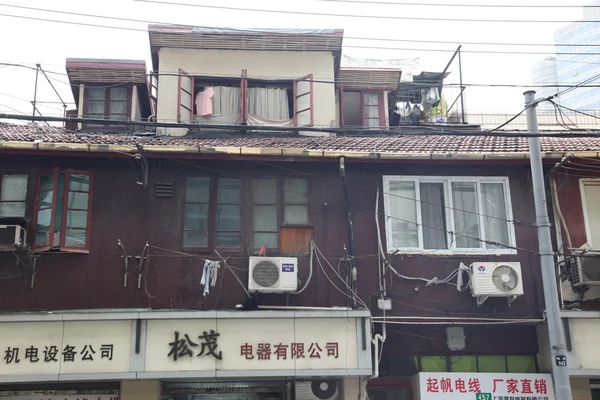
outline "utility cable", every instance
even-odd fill
[[[462,45],[503,46],[547,47],[555,47],[555,44],[549,43],[527,43],[521,42],[517,43],[485,42],[449,41],[410,39],[365,37],[348,36],[344,34],[343,39],[348,40],[380,41],[387,42],[398,42],[421,43]],[[157,25],[170,25],[185,28],[192,28],[189,25],[128,18],[75,12],[62,10],[57,10],[1,3],[0,6],[28,10],[86,17],[127,22],[139,23]],[[192,26],[196,28],[213,29],[222,31],[255,34],[268,34],[270,31],[257,29],[245,28],[215,27]],[[560,47],[586,47],[597,48],[598,46],[594,44],[564,44]],[[307,37],[323,37],[323,35],[307,33],[298,33],[298,36]],[[283,32],[287,35],[294,35],[293,33]],[[335,0],[320,0],[323,1],[337,1]],[[207,36],[212,32],[206,32]],[[219,34],[216,31],[212,34]],[[482,6],[480,5],[471,5],[474,6]]]
[[[566,8],[600,8],[600,5],[544,5],[506,4],[467,4],[449,3],[424,3],[408,2],[378,1],[356,0],[320,0],[318,1],[343,3],[352,4],[367,4],[382,5],[405,6],[422,6],[445,7],[456,7],[479,8],[531,8],[535,9],[544,8],[559,8],[557,9]]]
[[[283,14],[332,17],[375,19],[406,20],[427,21],[460,22],[474,22],[497,23],[579,23],[600,22],[595,20],[583,20],[579,21],[565,20],[523,20],[481,19],[457,18],[416,17],[391,15],[367,15],[326,13],[302,11],[262,9],[211,5],[163,1],[161,0],[132,0],[134,1],[144,3],[159,4],[175,6],[180,6],[233,11],[255,12],[266,13]]]

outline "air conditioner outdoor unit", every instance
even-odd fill
[[[571,278],[574,286],[594,285],[595,286],[600,285],[600,254],[596,253],[587,253],[584,256],[574,257],[575,259],[571,273]]]
[[[250,292],[276,293],[291,292],[296,291],[298,287],[297,272],[297,258],[269,257],[250,257],[249,262],[249,279],[248,288]]]
[[[0,252],[6,252],[15,250],[15,245],[24,245],[26,242],[26,231],[21,226],[17,225],[0,225]]]
[[[339,387],[339,382],[335,380],[313,380],[311,381],[297,381],[295,384],[295,400],[338,400],[340,392]]]
[[[477,298],[477,302],[478,306],[490,297],[507,297],[509,305],[517,297],[524,294],[522,278],[521,266],[519,262],[481,262],[479,263],[472,263],[469,268],[470,270],[470,284],[472,295]]]

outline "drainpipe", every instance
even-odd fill
[[[351,211],[351,206],[346,178],[345,157],[340,157],[339,165],[340,175],[342,186],[346,210],[348,222],[348,250],[347,248],[350,276],[350,287],[352,291],[352,308],[357,309],[357,274],[354,257],[355,253],[354,242],[354,233],[352,216]]]

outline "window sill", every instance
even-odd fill
[[[388,251],[388,254],[393,255],[411,255],[434,256],[474,256],[492,256],[515,255],[519,253],[516,250],[512,249],[495,250],[491,251],[486,250],[478,251],[460,251],[438,250],[426,250],[404,249],[395,249]]]
[[[38,254],[84,254],[89,255],[91,251],[83,249],[79,250],[72,250],[50,249],[37,249],[33,248],[31,252]]]

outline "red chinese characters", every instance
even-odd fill
[[[276,360],[298,359],[315,358],[313,359],[330,358],[339,358],[339,342],[329,342],[322,344],[315,342],[310,343],[290,343],[292,344],[277,343],[273,344],[269,343],[259,343],[255,345],[247,343],[240,345],[240,356],[248,360],[253,360],[264,361],[271,360],[271,356]]]
[[[548,383],[547,379],[540,378],[526,379],[518,379],[508,376],[508,379],[504,378],[488,378],[482,382],[479,378],[455,377],[446,377],[442,376],[438,378],[428,377],[425,382],[425,390],[429,393],[475,393],[490,392],[499,396],[508,395],[514,395],[515,399],[525,397],[543,396],[545,399],[548,394]]]

